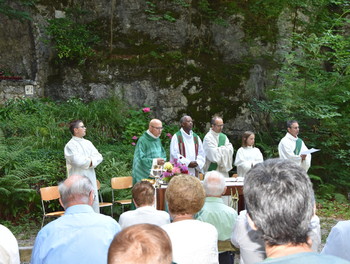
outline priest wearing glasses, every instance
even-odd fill
[[[69,129],[72,135],[71,139],[66,145],[64,149],[64,153],[66,160],[67,172],[68,176],[75,175],[73,174],[83,175],[89,178],[94,188],[94,200],[92,206],[95,212],[99,213],[99,207],[98,192],[97,188],[96,179],[95,169],[103,160],[102,156],[95,147],[89,140],[83,138],[86,134],[86,128],[82,120],[75,120],[69,123]]]
[[[160,136],[163,129],[161,120],[156,119],[152,119],[149,124],[149,128],[139,139],[136,145],[133,162],[132,174],[133,180],[133,184],[142,180],[142,179],[149,178],[150,172],[153,165],[163,166],[166,159],[166,153],[161,143]]]

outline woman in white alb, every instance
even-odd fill
[[[254,133],[250,131],[245,131],[242,137],[242,147],[238,149],[236,156],[236,158],[234,164],[237,168],[237,173],[239,177],[245,177],[246,174],[255,164],[263,162],[263,158],[262,154],[258,148],[254,147],[255,139],[255,135]]]

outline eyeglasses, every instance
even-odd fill
[[[163,127],[158,127],[152,126],[153,128],[159,130],[163,130]]]
[[[214,126],[221,127],[225,126],[223,125],[225,124],[218,125],[214,124]]]
[[[80,126],[77,128],[87,128],[84,126]]]

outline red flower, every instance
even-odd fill
[[[148,107],[144,108],[141,110],[145,113],[147,113],[151,111],[152,110]]]

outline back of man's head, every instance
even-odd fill
[[[307,243],[307,239],[310,221],[313,214],[314,206],[314,194],[311,182],[304,169],[297,164],[289,160],[271,159],[256,165],[248,173],[245,178],[244,191],[245,202],[248,213],[258,230],[262,232],[264,240],[270,246],[288,244],[299,245],[297,244]]]
[[[59,184],[60,199],[63,207],[66,209],[71,206],[78,204],[87,204],[91,205],[92,204],[94,188],[90,180],[85,176],[75,175],[71,175],[73,176],[68,177],[65,181]]]
[[[108,255],[108,264],[140,264],[138,263],[151,264],[155,263],[162,264],[170,264],[172,261],[172,247],[170,239],[166,232],[161,228],[155,225],[149,224],[138,224],[126,228],[116,235],[109,248]]]
[[[155,190],[152,184],[148,181],[140,181],[135,184],[132,189],[132,196],[134,200],[134,202],[138,207],[145,206],[149,206],[153,205],[154,201]]]
[[[204,183],[203,181],[203,186],[205,190],[207,198],[208,197],[221,197],[225,189],[225,179],[223,175],[219,172],[215,171],[210,171],[205,174]]]

